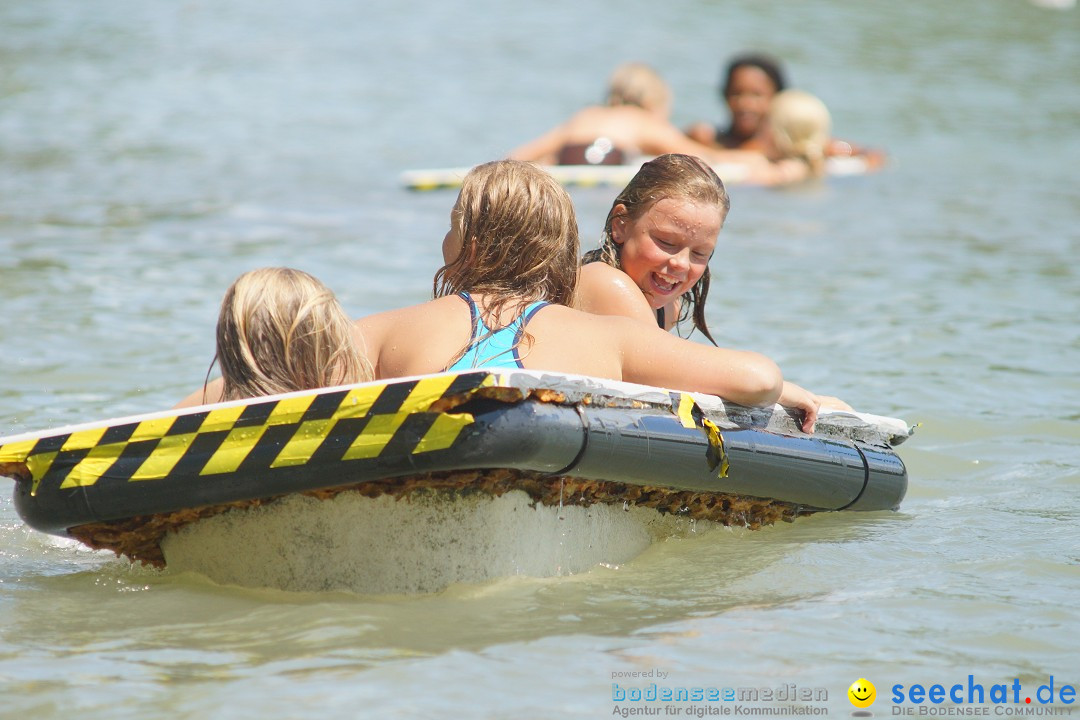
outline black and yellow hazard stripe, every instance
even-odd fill
[[[179,477],[214,476],[302,465],[313,461],[334,462],[376,458],[383,454],[408,455],[448,449],[473,420],[471,413],[429,412],[433,403],[447,396],[467,394],[496,383],[500,377],[486,372],[442,375],[271,399],[255,399],[247,403],[70,432],[0,445],[0,463],[25,463],[32,477],[31,495],[36,495],[42,483],[59,490],[92,486],[100,480],[139,482]]]
[[[689,393],[671,393],[672,410],[679,418],[683,426],[687,428],[697,428],[702,432],[708,441],[707,460],[710,470],[718,470],[717,477],[724,478],[728,477],[729,463],[723,437],[717,425],[705,416],[704,412]]]

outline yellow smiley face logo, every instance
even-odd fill
[[[851,703],[858,708],[865,708],[870,706],[876,698],[876,689],[874,685],[864,678],[860,678],[849,687],[848,692],[848,696]]]

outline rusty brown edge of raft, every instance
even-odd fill
[[[598,503],[652,508],[661,513],[754,529],[781,521],[789,522],[813,512],[788,502],[730,494],[671,490],[666,488],[566,477],[554,477],[540,473],[507,469],[428,473],[359,483],[346,486],[301,492],[305,496],[328,499],[350,492],[373,498],[384,495],[407,501],[416,492],[447,491],[464,495],[481,493],[496,497],[513,490],[525,491],[535,504],[588,506]],[[86,524],[70,528],[68,534],[91,548],[109,550],[132,561],[160,568],[166,566],[161,543],[165,536],[197,521],[231,511],[271,504],[283,495],[111,521]]]
[[[672,411],[668,404],[658,400],[650,402],[628,397],[614,396],[595,397],[592,393],[584,392],[571,397],[564,392],[548,388],[525,388],[498,386],[489,386],[462,393],[444,396],[432,403],[426,412],[448,413],[465,403],[479,398],[513,404],[528,400],[559,405],[596,405],[605,407],[631,409],[657,408]]]
[[[599,503],[652,508],[661,513],[755,529],[781,521],[788,522],[814,511],[783,501],[732,494],[673,490],[661,487],[548,475],[538,472],[507,469],[436,472],[376,480],[298,493],[307,496],[326,500],[348,491],[372,498],[384,495],[407,501],[414,493],[429,491],[451,492],[464,495],[476,493],[497,497],[513,490],[525,491],[535,504],[588,506]],[[68,535],[93,549],[109,550],[132,561],[160,568],[166,565],[161,545],[165,536],[197,521],[232,511],[271,504],[284,495],[267,497],[81,525],[67,529]],[[527,399],[556,404],[592,404],[596,400],[588,393],[571,400],[562,392],[544,388],[482,387],[471,392],[442,397],[433,404],[427,411],[445,413],[477,397],[515,404]],[[30,481],[29,471],[24,463],[0,463],[0,474],[22,481]],[[648,407],[647,403],[625,397],[621,403],[605,396],[603,404],[637,408]]]

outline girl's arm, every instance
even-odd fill
[[[692,139],[710,147],[719,147],[716,141],[717,130],[712,124],[702,121],[695,123],[688,128],[685,134]]]
[[[610,323],[612,339],[621,357],[622,378],[630,382],[712,394],[736,403],[749,406],[771,406],[780,399],[784,384],[782,372],[770,358],[755,352],[716,348],[676,337],[658,328],[645,328],[638,322],[624,318],[606,318]]]
[[[645,332],[637,328],[635,332],[642,342],[627,339],[623,349],[623,379],[633,382],[714,394],[726,400],[749,406],[769,406],[776,404],[803,411],[802,430],[809,434],[813,434],[821,402],[815,395],[795,384],[783,380],[780,370],[771,359],[754,352],[716,348],[678,338],[658,329]]]
[[[753,166],[745,179],[748,183],[756,185],[774,186],[798,182],[808,179],[812,174],[809,164],[800,159],[788,158],[773,162],[766,162]]]
[[[668,153],[680,153],[696,156],[713,165],[744,165],[751,171],[763,164],[767,164],[769,160],[759,153],[750,151],[726,149],[718,146],[709,146],[691,138],[669,122],[655,116],[648,116],[641,133],[640,148],[643,153],[649,155],[658,155]]]
[[[566,125],[560,125],[550,130],[539,137],[515,149],[508,154],[509,159],[552,165],[556,163],[559,152],[566,143]]]
[[[621,315],[643,324],[642,332],[651,332],[656,326],[655,315],[642,294],[625,273],[600,262],[593,262],[581,268],[578,303],[581,310],[600,315]],[[782,406],[800,409],[804,412],[803,430],[808,433],[813,432],[820,406],[851,410],[850,406],[837,398],[815,395],[797,385],[785,381],[782,393],[778,401]],[[720,393],[713,393],[742,404],[750,404]]]

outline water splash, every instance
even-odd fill
[[[346,590],[371,594],[433,592],[457,582],[473,583],[510,575],[542,577],[579,573],[602,563],[613,567],[628,561],[648,547],[654,537],[667,533],[657,512],[634,507],[630,513],[609,505],[551,507],[535,504],[524,492],[514,491],[499,497],[426,492],[399,501],[387,496],[368,498],[345,492],[327,501],[296,495],[263,507],[234,511],[198,522],[165,539],[162,546],[170,570],[199,572],[220,583],[301,591]]]

